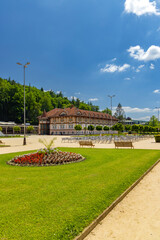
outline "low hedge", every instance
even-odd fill
[[[156,135],[155,137],[155,141],[158,142],[160,142],[160,135]]]

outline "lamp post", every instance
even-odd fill
[[[159,131],[159,109],[160,107],[155,107],[155,109],[158,109],[158,133]]]
[[[17,64],[20,65],[22,65],[24,69],[24,138],[23,145],[26,145],[26,115],[25,100],[25,68],[28,67],[26,66],[30,64],[30,62],[28,62],[24,65],[18,62]]]
[[[111,100],[111,128],[112,126],[112,98],[116,96],[114,95],[108,95],[108,96]]]

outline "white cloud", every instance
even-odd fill
[[[134,108],[126,106],[127,107],[123,107],[123,108],[126,113],[139,113],[146,112],[150,112],[153,110],[149,108],[135,108],[137,107]]]
[[[113,62],[117,60],[117,58],[113,58],[111,61]]]
[[[69,99],[72,100],[72,99],[77,100],[77,97],[73,96],[70,96]]]
[[[125,12],[128,13],[132,13],[137,15],[138,16],[144,15],[145,14],[152,15],[152,14],[156,15],[160,15],[159,9],[157,9],[156,2],[157,1],[143,0],[126,0],[124,6],[125,4]]]
[[[147,51],[145,52],[143,48],[142,48],[138,45],[133,47],[132,46],[127,50],[130,54],[130,56],[137,60],[142,61],[148,61],[155,60],[160,58],[160,47],[158,46],[153,45],[149,47]]]
[[[49,90],[44,90],[44,92],[48,92],[52,90],[51,89]]]
[[[151,69],[153,70],[155,68],[154,64],[151,63],[150,68]]]
[[[144,67],[144,66],[145,65],[141,65],[137,67],[140,69]]]
[[[113,64],[107,64],[105,67],[100,69],[100,71],[104,73],[105,72],[113,73],[114,72],[122,72],[131,67],[130,66],[129,64],[125,64],[121,66],[120,66]]]
[[[135,118],[135,120],[148,121],[149,121],[151,117],[150,116],[147,116],[143,117]]]
[[[90,98],[89,101],[98,101],[98,98]]]
[[[126,80],[128,81],[132,79],[128,77],[127,77],[123,79]]]
[[[160,89],[156,89],[158,90],[154,90],[153,93],[158,94],[160,94]]]
[[[148,108],[139,108],[135,107],[135,108],[127,106],[123,106],[125,107],[122,107],[126,113],[149,113],[153,111],[152,109]],[[116,107],[114,107],[113,110],[116,110]]]
[[[138,66],[138,68],[134,71],[139,72],[140,72],[140,68],[141,69],[146,65],[142,65]]]
[[[79,95],[82,93],[78,92],[74,94]]]

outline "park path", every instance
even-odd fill
[[[156,165],[149,174],[145,176],[143,180],[120,202],[106,217],[103,221],[99,223],[95,229],[84,239],[87,240],[160,240],[160,164]]]
[[[38,135],[31,135],[26,138],[27,145],[23,146],[23,137],[21,138],[1,138],[1,139],[6,145],[10,145],[10,147],[1,147],[0,150],[0,154],[15,152],[26,151],[30,150],[34,150],[39,149],[44,147],[42,143],[39,142],[39,138],[48,140],[46,141],[48,142],[55,137],[56,137],[55,143],[55,147],[79,147],[79,144],[77,143],[65,143],[61,141],[64,136],[56,136],[46,135],[42,136]],[[150,138],[150,139],[138,141],[133,143],[135,149],[156,149],[160,150],[160,143],[155,143],[154,139],[152,138]],[[109,144],[107,143],[103,144],[99,143],[95,143],[95,148],[115,148],[114,143]]]

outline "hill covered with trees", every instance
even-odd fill
[[[41,115],[44,109],[47,111],[49,111],[55,108],[65,108],[69,107],[73,105],[78,108],[86,110],[95,111],[99,111],[99,107],[94,105],[90,102],[87,104],[79,99],[74,99],[69,100],[67,97],[63,96],[62,92],[56,93],[52,90],[48,91],[44,91],[43,88],[39,89],[33,86],[25,86],[26,98],[26,122],[33,124],[37,124],[38,122],[37,116]],[[24,86],[18,83],[13,80],[0,78],[0,121],[13,121],[17,123],[22,123],[24,120],[23,116],[24,108]]]

